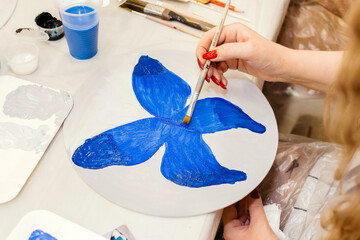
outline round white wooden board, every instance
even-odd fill
[[[266,126],[266,132],[262,134],[254,133],[246,129],[233,129],[212,134],[203,134],[204,140],[210,147],[219,164],[230,169],[244,171],[247,175],[247,180],[233,184],[225,184],[199,188],[184,187],[176,184],[163,177],[160,171],[160,167],[165,148],[163,145],[149,160],[141,164],[133,166],[112,166],[96,170],[86,169],[73,165],[83,180],[97,192],[109,200],[119,205],[132,210],[148,214],[160,216],[188,216],[201,214],[218,210],[238,201],[248,194],[261,182],[268,172],[274,160],[278,142],[278,132],[275,118],[272,109],[261,91],[251,82],[241,79],[229,79],[228,90],[224,90],[212,83],[205,83],[200,98],[217,97],[223,98],[238,106],[253,119]],[[160,61],[165,67],[179,76],[187,82],[193,90],[196,84],[199,73],[195,54],[191,52],[168,50],[161,50],[130,54],[116,59],[110,57],[103,69],[97,76],[92,76],[75,96],[75,105],[71,114],[65,123],[64,130],[65,142],[70,161],[73,153],[87,139],[95,136],[109,129],[141,119],[153,116],[142,108],[136,98],[132,88],[132,72],[141,55],[147,55]]]

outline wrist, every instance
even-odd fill
[[[298,50],[291,49],[278,44],[279,48],[280,49],[274,50],[279,52],[278,67],[278,71],[276,75],[277,77],[276,81],[280,82],[293,83],[293,81],[296,81],[295,72],[296,65],[300,63],[299,62],[297,54]]]

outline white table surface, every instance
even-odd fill
[[[51,211],[98,234],[102,235],[121,225],[126,224],[137,239],[156,240],[213,239],[222,214],[221,210],[203,215],[183,218],[167,218],[150,216],[130,211],[114,204],[98,194],[87,185],[75,171],[65,149],[63,135],[63,129],[61,128],[18,196],[10,202],[0,204],[0,239],[5,239],[24,215],[33,210],[43,209]],[[181,48],[195,52],[198,39],[194,37],[150,21],[118,8],[118,2],[112,0],[109,5],[101,10],[99,37],[99,52],[94,58],[84,61],[77,60],[71,57],[68,50],[65,38],[54,42],[38,42],[40,53],[39,67],[34,73],[24,76],[16,76],[26,80],[69,92],[74,98],[74,104],[76,105],[76,93],[86,81],[102,68],[105,61],[114,60],[126,57],[126,53],[148,49],[177,49]],[[277,36],[288,6],[289,0],[242,0],[241,3],[250,2],[257,8],[253,12],[250,23],[243,22],[267,38],[274,40]],[[14,13],[4,27],[0,28],[0,58],[3,51],[14,39],[11,33],[14,29],[21,27],[35,27],[34,18],[43,11],[55,9],[55,1],[47,0],[18,0]],[[187,4],[181,6],[196,11],[203,11],[199,6]],[[6,68],[2,62],[1,74],[16,75]],[[228,77],[245,77],[241,74],[234,71],[228,73]],[[213,21],[217,23],[216,15],[211,16]],[[238,21],[233,18],[229,18],[229,22]],[[238,1],[234,0],[232,4],[236,5]],[[256,79],[247,77],[251,80],[256,81]]]

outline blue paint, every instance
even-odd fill
[[[98,48],[98,36],[99,18],[99,14],[95,13],[93,8],[86,6],[83,5],[79,6],[75,6],[65,10],[66,13],[77,14],[81,16],[74,17],[74,15],[69,15],[63,14],[62,16],[63,26],[70,53],[73,57],[79,59],[88,59],[96,55]],[[94,12],[93,14],[90,13]]]
[[[41,230],[38,229],[34,231],[31,234],[31,235],[28,240],[58,240],[49,234],[47,233],[46,233]]]
[[[91,169],[98,169],[114,165],[130,166],[145,162],[155,154],[161,146],[165,145],[165,151],[161,165],[161,173],[167,179],[179,185],[196,188],[227,183],[231,184],[246,180],[246,173],[238,170],[231,170],[220,165],[217,161],[210,148],[203,139],[202,135],[237,128],[245,128],[255,133],[261,134],[266,131],[266,127],[255,121],[237,106],[222,98],[210,98],[202,99],[197,102],[191,122],[188,126],[181,123],[188,107],[184,107],[191,92],[189,85],[183,80],[167,69],[158,61],[147,56],[142,56],[134,69],[132,79],[134,93],[144,109],[155,117],[140,120],[108,130],[92,138],[86,140],[84,144],[77,148],[72,157],[73,162],[80,167]]]

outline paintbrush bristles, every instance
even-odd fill
[[[185,116],[184,120],[183,118],[182,124],[184,124],[189,125],[191,118],[189,116]]]

